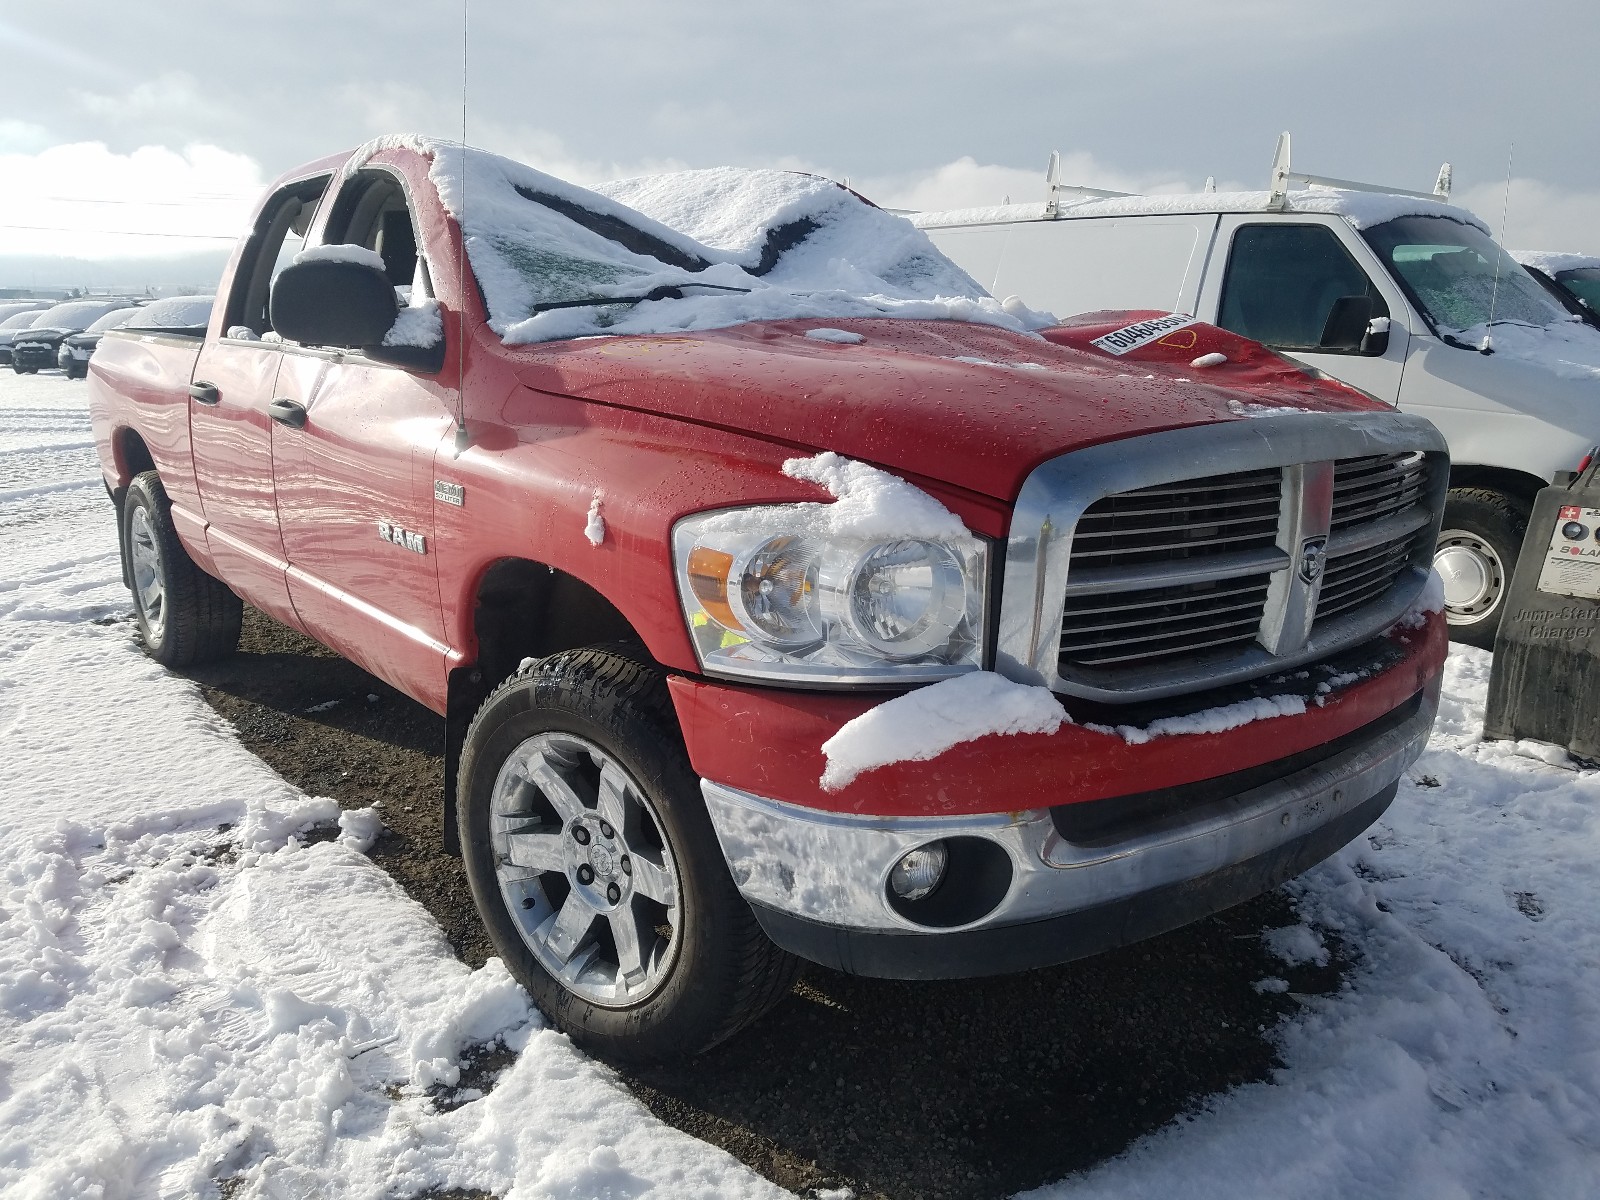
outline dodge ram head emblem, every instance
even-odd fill
[[[1325,567],[1327,538],[1322,536],[1305,539],[1300,548],[1299,575],[1306,584],[1315,583],[1322,575]]]

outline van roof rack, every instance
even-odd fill
[[[1452,168],[1449,162],[1442,163],[1432,192],[1423,192],[1293,171],[1290,163],[1291,135],[1286,131],[1280,134],[1275,151],[1271,171],[1268,207],[1275,210],[1283,207],[1291,183],[1302,183],[1350,191],[1375,192],[1444,202],[1448,202],[1452,184]]]
[[[1290,162],[1291,136],[1286,130],[1279,137],[1272,162],[1267,209],[1277,211],[1284,207],[1291,184],[1315,185],[1349,191],[1371,192],[1448,202],[1452,184],[1452,168],[1448,161],[1441,166],[1431,193],[1293,171]],[[1046,173],[1047,193],[1044,215],[1048,218],[1060,217],[1062,195],[1094,199],[1123,198],[1137,194],[1063,184],[1060,179],[1060,151],[1052,151]],[[1209,194],[1216,191],[1215,177],[1208,177],[1204,191]]]

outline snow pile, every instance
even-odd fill
[[[448,143],[403,134],[366,144],[347,162],[345,172],[356,170],[380,150],[401,146],[433,156],[430,176],[446,209],[463,225],[468,255],[487,302],[491,327],[511,345],[606,333],[656,334],[716,328],[757,320],[891,316],[972,321],[1020,331],[1048,327],[1054,320],[1015,306],[1009,311],[944,256],[910,223],[862,200],[830,180],[794,172],[724,168],[623,181],[595,190],[582,188],[507,159]]]
[[[1553,276],[1562,271],[1600,268],[1600,257],[1577,253],[1520,251],[1508,251],[1518,263]]]
[[[606,535],[606,524],[601,511],[604,497],[603,491],[596,488],[587,512],[584,534],[590,544],[597,547],[603,543]]]
[[[383,339],[383,346],[436,347],[444,337],[441,312],[437,300],[424,299],[400,310],[393,325]]]
[[[1233,415],[1254,418],[1270,417],[1313,412],[1314,410],[1293,406],[1252,403],[1230,398],[1227,402],[1227,408]]]
[[[966,540],[970,536],[961,520],[931,496],[894,475],[832,452],[825,452],[811,457],[788,459],[783,465],[783,473],[791,478],[812,482],[824,487],[836,498],[835,503],[817,506],[816,517],[829,535],[867,538],[880,536],[956,540]]]
[[[1220,352],[1212,352],[1197,357],[1190,362],[1191,367],[1203,369],[1224,365],[1229,361],[1226,355]]]
[[[864,335],[849,331],[825,327],[818,327],[807,330],[803,336],[812,340],[843,344],[857,344],[865,341]]]
[[[1354,953],[1355,969],[1341,992],[1303,999],[1303,1010],[1278,1033],[1283,1066],[1270,1084],[1248,1085],[1214,1101],[1095,1170],[1029,1194],[1035,1200],[1166,1200],[1174,1196],[1205,1200],[1271,1195],[1323,1200],[1357,1197],[1557,1197],[1594,1195],[1600,1175],[1600,926],[1593,917],[1600,888],[1600,772],[1566,770],[1516,755],[1510,746],[1479,742],[1490,654],[1456,646],[1447,665],[1443,705],[1433,738],[1385,817],[1363,837],[1291,886],[1308,926],[1273,934],[1273,948],[1285,957],[1317,956],[1323,940],[1335,935]]]
[[[297,253],[293,260],[294,265],[316,262],[350,263],[375,269],[381,272],[387,270],[383,258],[375,251],[359,245],[339,243],[309,247]]]
[[[243,749],[187,682],[155,665],[132,642],[112,520],[88,438],[85,386],[49,376],[0,387],[0,448],[12,477],[57,488],[24,501],[0,498],[7,551],[0,579],[0,1046],[0,1195],[26,1200],[71,1196],[217,1198],[222,1181],[239,1200],[393,1197],[471,1191],[530,1197],[785,1195],[721,1153],[658,1122],[605,1070],[546,1028],[497,959],[473,972],[455,958],[433,920],[354,847],[379,832],[372,811],[339,814],[332,801],[303,796]],[[460,1086],[463,1049],[499,1041],[518,1054],[487,1094]],[[301,832],[339,817],[341,840],[304,845]],[[449,1089],[457,1108],[436,1104],[429,1090]]]
[[[1576,316],[1544,327],[1496,320],[1492,325],[1480,323],[1456,332],[1459,338],[1476,346],[1482,345],[1486,337],[1494,355],[1526,363],[1564,378],[1591,381],[1600,380],[1600,333]]]
[[[1207,734],[1225,732],[1259,720],[1303,714],[1306,710],[1306,702],[1301,696],[1286,695],[1273,697],[1256,697],[1182,716],[1162,718],[1142,727],[1120,725],[1115,727],[1093,724],[1085,726],[1098,732],[1114,733],[1130,744],[1144,744],[1157,737],[1194,734]]]
[[[988,736],[1056,732],[1068,719],[1057,698],[1046,688],[1019,684],[992,672],[972,672],[912,691],[880,704],[847,722],[821,746],[828,762],[820,781],[824,790],[839,791],[864,772],[893,762],[930,760],[960,744]]]
[[[131,329],[198,329],[208,325],[215,297],[210,295],[165,297],[134,311],[124,326]]]

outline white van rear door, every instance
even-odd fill
[[[1393,405],[1398,403],[1409,338],[1410,310],[1402,295],[1366,246],[1341,217],[1304,214],[1229,214],[1222,217],[1212,266],[1207,275],[1197,315],[1241,335],[1250,337]],[[1371,297],[1374,316],[1388,316],[1389,342],[1381,354],[1323,348],[1329,317],[1338,298],[1361,295]]]

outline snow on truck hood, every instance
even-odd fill
[[[802,318],[890,317],[963,320],[1021,331],[1049,326],[1050,315],[999,304],[907,221],[877,207],[830,180],[797,172],[724,168],[624,181],[592,191],[499,156],[441,141],[401,136],[379,139],[359,149],[344,168],[348,175],[383,148],[404,147],[432,157],[430,175],[444,206],[465,232],[468,256],[485,298],[491,326],[509,345],[605,334],[661,334],[726,327],[751,321]]]

